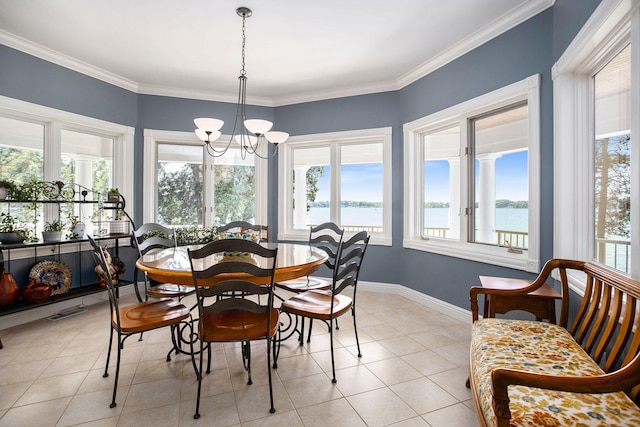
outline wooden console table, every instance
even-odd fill
[[[519,310],[531,313],[536,317],[536,320],[548,320],[552,323],[556,323],[556,318],[555,301],[561,299],[562,295],[546,283],[539,288],[525,295],[489,295],[485,294],[484,309],[484,317],[495,317],[495,313],[504,314],[513,310]],[[487,288],[499,290],[511,290],[524,288],[532,284],[533,280],[519,279],[485,276],[479,276],[483,288]]]

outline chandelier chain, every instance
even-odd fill
[[[242,16],[242,51],[241,70],[241,74],[242,76],[246,75],[245,66],[245,48],[246,42],[245,25],[246,17],[244,13]]]

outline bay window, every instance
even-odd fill
[[[292,137],[279,147],[279,239],[304,241],[308,239],[309,227],[331,221],[345,229],[347,235],[364,229],[370,233],[372,244],[391,245],[391,128],[380,128]]]
[[[404,152],[405,208],[404,247],[427,251],[534,272],[539,270],[539,84],[539,76],[535,75],[519,82],[404,125]]]

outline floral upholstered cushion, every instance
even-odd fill
[[[571,376],[600,375],[604,372],[573,339],[565,329],[556,325],[542,322],[488,318],[477,321],[474,325],[471,346],[471,373],[480,405],[488,425],[495,426],[496,422],[492,404],[492,392],[491,371],[499,367],[519,369],[549,374]],[[640,409],[622,392],[602,394],[587,394],[563,392],[520,386],[510,386],[508,390],[510,400],[511,426],[640,426]]]

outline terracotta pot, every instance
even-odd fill
[[[1,249],[0,251],[0,306],[5,306],[10,305],[16,302],[19,296],[20,289],[12,274],[9,272],[4,271],[4,260]]]
[[[51,295],[52,291],[52,287],[50,284],[35,280],[31,279],[29,284],[23,289],[22,294],[24,300],[28,303],[32,304],[36,304],[41,303],[47,300]]]

